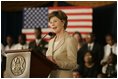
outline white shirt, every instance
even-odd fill
[[[94,43],[88,43],[88,48],[89,46],[91,51],[92,50],[94,45]]]
[[[40,43],[41,39],[37,39],[35,40],[37,45]]]
[[[16,44],[14,48],[15,50],[18,49],[28,49],[28,47],[29,47],[27,43],[23,45],[22,46],[19,42],[18,44]]]
[[[15,44],[14,44],[10,47],[10,49],[8,45],[5,46],[5,51],[10,50],[14,50],[15,46]]]
[[[112,52],[116,55],[117,55],[117,45],[115,44],[111,46],[108,44],[104,46],[104,57],[101,62],[102,63],[107,61],[107,59],[111,52],[111,48],[112,48]]]

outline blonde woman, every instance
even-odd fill
[[[65,30],[66,30],[67,26],[67,18],[66,14],[62,11],[58,10],[60,11],[53,11],[53,12],[49,14],[49,25],[55,34],[56,34],[54,38],[49,41],[49,44],[48,49],[46,55],[49,60],[56,64],[58,65],[56,66],[60,67],[56,70],[54,70],[50,73],[50,77],[55,78],[69,78],[73,77],[72,74],[72,70],[76,68],[77,66],[77,46],[78,44],[76,39],[68,34]]]

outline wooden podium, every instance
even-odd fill
[[[32,50],[31,57],[31,62],[30,73],[30,77],[33,78],[47,78],[49,74],[52,70],[57,68],[56,64],[53,63],[46,58],[46,56],[39,52],[33,51]]]
[[[46,58],[46,56],[39,52],[27,50],[9,50],[11,51],[6,51],[6,53],[14,57],[19,56],[21,56],[21,55],[26,53],[26,56],[25,55],[22,59],[22,56],[21,58],[19,57],[19,60],[21,60],[24,58],[25,60],[22,61],[26,62],[27,63],[22,63],[23,68],[24,67],[26,66],[30,69],[27,70],[27,74],[24,74],[27,76],[23,76],[23,74],[22,76],[23,72],[21,69],[22,73],[22,74],[19,72],[19,73],[14,71],[14,74],[13,73],[13,71],[10,71],[10,70],[11,62],[9,65],[9,62],[7,62],[8,61],[11,61],[12,60],[13,62],[13,59],[9,60],[7,59],[7,60],[6,63],[6,71],[7,71],[12,72],[12,76],[11,75],[10,73],[10,76],[7,77],[15,77],[21,78],[22,77],[38,78],[47,78],[50,72],[54,69],[56,69],[57,66]],[[29,56],[30,58],[27,57],[27,60],[26,59],[26,58],[25,58],[28,54],[29,52]],[[11,58],[7,56],[5,57],[7,58]],[[15,60],[14,60],[15,62],[17,61]],[[15,65],[14,62],[13,65]],[[27,61],[29,60],[30,62]],[[16,56],[13,56],[14,55]],[[8,66],[10,67],[7,67]],[[12,70],[12,67],[11,69]]]

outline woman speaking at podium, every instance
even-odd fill
[[[49,25],[54,33],[56,34],[54,38],[49,41],[49,44],[48,49],[46,53],[47,58],[54,63],[57,64],[57,65],[59,68],[55,70],[54,70],[51,72],[49,77],[56,78],[70,78],[72,77],[72,73],[73,69],[75,69],[77,66],[77,44],[78,44],[75,38],[71,36],[65,31],[67,27],[67,17],[65,13],[63,11],[59,10],[60,11],[53,11],[53,12],[49,14]]]

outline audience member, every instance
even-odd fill
[[[102,71],[103,75],[105,75],[105,77],[112,78],[117,78],[117,55],[112,53],[108,56],[107,60],[107,64],[103,66]]]
[[[107,34],[109,35],[106,35],[105,40],[106,38],[106,43],[107,43],[104,47],[104,56],[101,62],[102,65],[105,65],[107,63],[107,59],[110,54],[112,53],[117,55],[117,45],[114,41],[113,36],[111,34]]]
[[[5,54],[6,56],[5,51],[5,49],[3,44],[1,42],[1,78],[3,78],[4,73],[6,65],[6,59]]]
[[[10,50],[14,50],[14,48],[15,46],[13,37],[10,35],[9,34],[6,38],[7,45],[5,47],[5,51]]]
[[[94,55],[95,57],[96,63],[99,64],[100,64],[100,62],[103,57],[104,53],[103,49],[98,43],[94,42],[95,36],[95,35],[91,33],[89,34],[85,37],[86,44],[83,45],[79,50],[77,54],[78,54],[77,57],[78,55],[77,60],[77,62],[79,65],[84,63],[82,63],[83,55],[85,52],[85,51],[90,50],[88,51],[92,51],[92,53],[96,54]]]
[[[15,49],[28,49],[28,44],[26,42],[26,35],[24,34],[20,34],[18,38],[18,41],[19,43],[15,45]]]
[[[5,56],[5,49],[3,44],[1,42],[1,55],[4,56]]]
[[[75,38],[76,38],[78,42],[78,51],[85,43],[83,40],[81,33],[76,31],[76,33],[75,31],[73,35],[74,37]]]
[[[32,51],[40,53],[43,53],[45,56],[47,49],[48,45],[47,47],[48,42],[47,42],[43,39],[41,38],[42,32],[40,27],[36,28],[35,29],[35,40],[31,41],[29,44],[29,49],[32,49]]]
[[[81,78],[96,78],[98,74],[99,75],[101,73],[101,69],[102,67],[98,64],[95,63],[95,58],[94,54],[96,54],[91,52],[91,51],[86,51],[84,54],[84,56],[82,60],[82,62],[85,64],[80,64],[78,68],[78,69],[73,72],[73,77],[78,78],[76,77]]]

